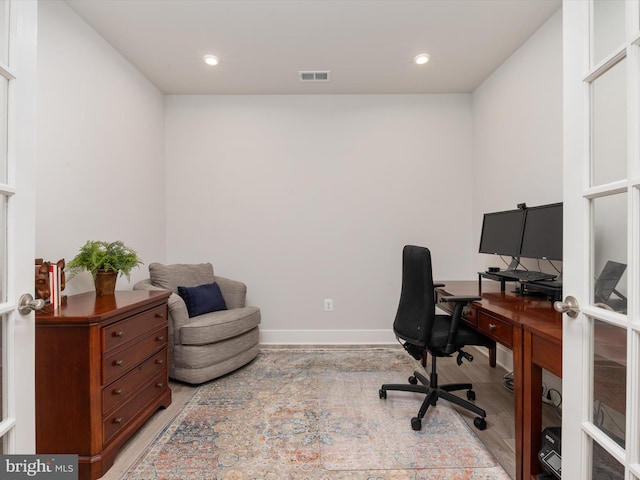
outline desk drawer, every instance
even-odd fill
[[[113,353],[104,357],[102,369],[103,379],[103,386],[125,373],[167,345],[167,327],[152,332],[127,348]]]
[[[480,311],[477,316],[478,318],[478,330],[480,331],[502,345],[512,348],[513,344],[513,336],[512,325],[497,318]]]
[[[162,305],[152,309],[111,325],[102,329],[102,335],[103,351],[106,353],[156,328],[166,324],[166,306]]]
[[[532,362],[546,369],[556,375],[562,377],[562,345],[557,343],[552,342],[538,335],[531,335],[531,354]]]
[[[123,377],[103,389],[102,393],[103,411],[105,413],[119,406],[126,401],[151,377],[165,372],[167,359],[167,350],[163,349],[148,360],[136,367]]]
[[[136,418],[137,414],[169,387],[167,387],[166,379],[164,373],[160,373],[155,377],[146,385],[140,389],[138,393],[111,414],[103,417],[103,443],[105,444],[120,431],[130,422]]]

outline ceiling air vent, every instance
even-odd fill
[[[299,78],[301,82],[326,82],[330,81],[330,71],[299,71]]]

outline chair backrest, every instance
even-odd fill
[[[408,245],[403,248],[402,284],[400,299],[398,308],[393,326],[394,331],[397,336],[408,343],[419,346],[425,346],[429,340],[435,317],[435,305],[431,257],[430,251],[426,248]]]
[[[597,279],[594,286],[594,302],[599,303],[606,303],[609,299],[627,267],[628,265],[613,261],[607,261],[607,262]]]
[[[174,293],[178,293],[177,286],[192,287],[213,283],[215,279],[213,267],[211,263],[192,264],[174,264],[166,265],[155,262],[149,265],[149,270],[151,283],[155,286],[170,290]]]

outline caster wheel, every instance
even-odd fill
[[[385,399],[387,398],[387,394],[386,390],[380,389],[379,391],[379,395],[380,399]]]
[[[420,431],[422,426],[421,421],[422,420],[416,417],[413,417],[411,420],[411,426],[414,431]]]
[[[416,377],[412,375],[408,378],[408,382],[413,385],[415,385],[419,382],[418,381]]]
[[[472,390],[468,390],[467,393],[467,399],[471,401],[473,401],[476,399],[476,395],[474,391]]]
[[[474,424],[477,429],[481,430],[485,430],[487,425],[485,419],[481,417],[476,417],[474,420]]]

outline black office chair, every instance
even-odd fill
[[[463,297],[459,296],[443,297],[445,301],[455,303],[453,316],[436,314],[434,285],[432,275],[431,253],[427,248],[407,245],[403,250],[402,286],[400,300],[393,327],[396,336],[410,355],[422,362],[422,366],[426,368],[427,352],[432,356],[431,374],[429,380],[417,370],[409,379],[409,384],[384,384],[379,391],[380,399],[387,399],[387,390],[396,390],[422,393],[427,394],[416,416],[411,419],[412,430],[421,430],[422,420],[429,406],[435,406],[438,399],[442,398],[471,411],[479,416],[474,419],[474,426],[483,431],[486,427],[486,412],[472,403],[450,393],[457,390],[467,390],[467,400],[475,400],[475,393],[472,389],[472,384],[460,384],[438,385],[436,366],[436,357],[449,357],[457,352],[457,363],[461,366],[463,358],[471,362],[474,357],[461,349],[466,345],[473,345],[494,348],[495,342],[464,324],[461,320],[463,307],[469,302],[482,299],[477,296]]]

